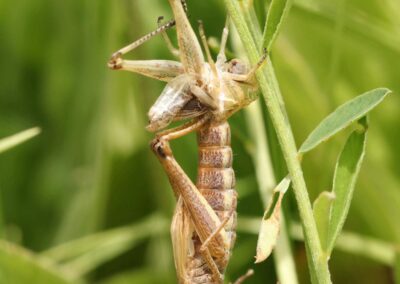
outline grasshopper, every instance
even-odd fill
[[[228,20],[223,30],[220,50],[215,63],[212,59],[202,24],[200,24],[200,36],[206,55],[205,61],[201,45],[187,18],[186,3],[182,0],[169,0],[175,19],[168,22],[131,44],[114,53],[108,64],[111,69],[131,71],[168,83],[148,113],[149,119],[148,130],[157,133],[150,146],[166,172],[175,195],[177,203],[171,226],[171,233],[175,264],[179,283],[223,283],[224,275],[235,240],[237,193],[235,189],[235,176],[232,166],[232,150],[230,146],[230,129],[227,119],[234,113],[253,101],[255,97],[248,94],[256,91],[255,72],[265,62],[266,53],[253,68],[238,59],[227,61],[225,51],[228,35]],[[195,185],[174,158],[169,141],[197,131],[199,152],[198,177]],[[179,61],[161,60],[126,60],[121,57],[158,34],[163,34],[172,53],[179,56]],[[174,48],[165,31],[176,25],[179,50]],[[190,120],[175,128],[164,130],[172,121]],[[240,284],[246,276],[234,282]]]

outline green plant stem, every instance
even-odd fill
[[[315,274],[310,277],[320,283],[331,283],[327,260],[323,253],[318,235],[316,224],[314,219],[311,205],[297,152],[297,150],[294,139],[284,106],[277,81],[272,64],[268,59],[266,69],[257,71],[257,78],[267,106],[271,119],[276,131],[277,135],[292,182],[294,191],[298,206],[307,245],[310,250],[311,262],[310,273]],[[252,38],[250,31],[241,13],[239,3],[235,0],[224,0],[225,5],[236,27],[251,63],[255,65],[261,56],[256,43]]]
[[[255,102],[244,110],[251,140],[254,141],[254,149],[250,152],[255,166],[258,186],[264,209],[268,208],[270,200],[273,194],[273,189],[277,184],[269,151],[268,138],[264,124],[261,105],[260,102]],[[279,282],[283,284],[297,284],[298,282],[294,259],[290,245],[290,240],[286,226],[285,217],[281,209],[281,227],[277,242],[273,253],[275,265]],[[239,37],[237,33],[231,33],[231,36],[235,53],[246,54],[241,46]],[[246,10],[250,13],[245,13],[246,17],[246,21],[250,22],[255,16],[254,10]],[[261,31],[254,26],[253,37],[261,37]]]

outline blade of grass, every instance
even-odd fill
[[[168,278],[169,275],[154,273],[154,269],[148,268],[138,268],[140,269],[131,270],[112,275],[99,283],[100,284],[129,284],[138,283],[143,284],[166,283],[174,283],[177,281],[174,279]]]
[[[371,18],[355,10],[352,11],[347,8],[348,14],[352,16],[347,18],[344,24],[344,27],[351,35],[364,37],[366,39],[371,40],[388,50],[398,53],[400,52],[400,42],[399,37],[393,36],[394,31],[389,29],[385,26],[375,21],[371,21]],[[315,14],[333,22],[335,21],[335,13],[334,13],[336,2],[321,1],[313,0],[295,0],[295,7],[309,13]]]
[[[251,34],[252,38],[255,42],[259,43],[260,42],[256,39],[261,37],[261,29],[258,22],[256,15],[256,13],[253,8],[253,4],[251,2],[247,1],[241,1],[239,2],[243,17],[247,24],[250,29],[249,30]],[[252,23],[257,22],[256,25]]]
[[[330,217],[328,240],[326,249],[328,258],[332,251],[336,240],[342,229],[348,213],[353,195],[356,180],[358,176],[365,152],[366,134],[368,126],[366,117],[363,117],[359,122],[363,129],[353,131],[353,132],[348,139],[341,153],[336,166],[333,185],[333,193],[336,197],[332,205]]]
[[[343,232],[339,235],[335,244],[335,249],[341,250],[341,251],[365,257],[388,266],[393,266],[395,262],[395,251],[396,253],[395,245],[378,239],[365,236],[352,232],[341,231]],[[290,228],[290,233],[293,238],[297,240],[303,241],[304,237],[302,231],[301,225],[293,223]]]
[[[168,231],[168,225],[166,220],[158,215],[154,215],[140,222],[133,225],[114,229],[90,235],[58,246],[42,253],[42,255],[61,263],[63,268],[73,271],[75,277],[79,277],[93,270],[102,264],[129,250],[142,240],[152,235]]]
[[[323,120],[320,123],[310,134],[299,149],[299,153],[304,153],[313,149],[323,142],[325,142],[335,134],[366,114],[379,104],[391,91],[385,88],[378,88],[360,95],[340,106]]]
[[[33,128],[28,129],[8,137],[0,139],[0,153],[4,152],[36,136],[40,133],[41,129],[37,127],[33,127]]]
[[[289,11],[292,4],[292,0],[272,0],[267,14],[267,18],[265,24],[264,32],[263,33],[262,46],[266,48],[269,53],[272,46],[278,34],[282,24],[284,21]]]
[[[37,127],[33,127],[33,128],[28,129],[8,137],[0,139],[0,153],[4,152],[13,148],[19,145],[36,136],[40,133],[41,129]],[[5,223],[3,214],[2,197],[2,193],[0,190],[0,238],[4,238],[5,234]]]
[[[36,255],[25,249],[14,244],[1,240],[0,241],[0,283],[38,283],[55,284],[78,283],[84,283],[76,278],[73,282],[70,274],[54,265],[50,259]]]

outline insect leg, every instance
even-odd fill
[[[217,76],[217,72],[215,64],[211,56],[211,54],[205,33],[204,28],[203,22],[200,20],[198,21],[199,25],[199,31],[202,43],[204,48],[206,52],[207,60],[215,76]]]
[[[113,54],[110,59],[108,63],[108,66],[112,69],[121,69],[117,67],[119,67],[121,63],[122,59],[121,60],[122,55],[123,55],[129,52],[138,47],[149,40],[150,39],[155,36],[174,26],[175,24],[175,20],[171,20],[159,27],[155,30],[145,35],[134,42],[122,48]]]
[[[243,75],[241,74],[231,74],[233,80],[243,82],[251,82],[255,75],[256,71],[260,68],[266,63],[267,59],[267,53],[265,48],[263,51],[263,54],[260,59],[255,66],[252,67],[248,73]]]
[[[247,273],[243,275],[236,280],[233,284],[240,284],[242,283],[247,279],[254,274],[254,270],[250,269],[246,272]]]
[[[179,54],[179,49],[178,49],[174,47],[172,42],[165,30],[164,29],[161,33],[162,36],[169,50],[175,57],[179,58],[180,52]],[[162,16],[160,16],[157,21],[159,27],[161,27],[161,21],[162,21],[164,17]]]
[[[184,10],[187,15],[188,9],[187,5],[186,0],[181,0],[181,3]]]
[[[200,128],[206,123],[207,123],[210,118],[211,117],[207,114],[206,114],[201,117],[197,119],[194,119],[180,126],[170,129],[165,130],[157,133],[156,135],[156,139],[161,139],[166,141],[170,141],[179,138],[199,129]]]
[[[114,65],[109,65],[110,68],[116,70],[123,70],[132,72],[136,73],[152,78],[163,81],[168,82],[180,75],[183,74],[183,68],[180,62],[167,60],[120,60]]]
[[[222,283],[224,278],[223,274],[221,274],[217,266],[208,249],[205,250],[200,252],[207,264],[212,273],[214,280],[218,283]]]
[[[193,30],[187,18],[186,11],[186,6],[184,1],[178,0],[169,0],[170,5],[173,11],[174,17],[176,22],[176,26],[179,49],[180,49],[180,58],[186,73],[197,74],[203,74],[204,64],[204,59],[201,47]]]
[[[163,131],[156,134],[156,138],[151,142],[151,147],[153,151],[156,155],[160,161],[169,179],[176,197],[181,196],[181,191],[180,184],[176,184],[175,180],[180,178],[187,179],[189,184],[190,190],[195,190],[201,195],[187,176],[176,161],[172,154],[172,152],[169,145],[169,141],[176,139],[185,135],[189,133],[197,130],[203,126],[209,119],[209,115],[205,115],[199,119],[195,119],[181,126]]]
[[[229,29],[228,27],[229,23],[229,17],[227,17],[226,20],[222,35],[220,45],[220,50],[217,57],[217,65],[220,66],[226,62],[226,57],[225,53],[226,45],[228,39]]]
[[[221,223],[217,229],[211,234],[208,237],[202,244],[200,251],[202,252],[206,250],[207,250],[209,242],[219,234],[219,233],[225,226],[235,212],[235,209],[232,209],[226,217]],[[234,206],[231,207],[234,208]]]
[[[204,197],[183,170],[174,158],[169,144],[169,140],[178,138],[188,133],[199,129],[208,121],[208,117],[204,116],[195,123],[186,128],[173,132],[168,133],[153,140],[151,144],[153,152],[155,153],[166,172],[176,196],[181,196],[191,216],[192,221],[199,238],[203,242],[220,227],[221,222],[218,216]],[[208,247],[210,254],[214,257],[223,257],[230,246],[229,240],[227,234],[223,228],[209,241]]]
[[[207,242],[213,244],[208,246],[200,252],[212,273],[213,277],[217,283],[221,283],[223,278],[212,256],[223,257],[227,248],[227,237],[225,232],[217,215],[204,197],[185,173],[173,157],[168,141],[174,139],[178,138],[202,127],[208,120],[207,115],[183,128],[165,132],[164,135],[158,137],[151,143],[152,149],[160,161],[168,176],[171,184],[174,190],[175,196],[179,196],[183,199],[185,206],[188,210],[196,231],[202,241],[206,240],[210,234],[214,236]]]
[[[209,106],[211,109],[215,109],[219,106],[218,105],[214,98],[212,97],[200,87],[195,85],[191,85],[193,86],[190,86],[190,90],[202,104]]]

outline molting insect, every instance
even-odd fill
[[[130,71],[167,82],[166,87],[148,113],[149,119],[148,131],[156,132],[156,137],[151,143],[152,149],[166,172],[177,200],[177,204],[171,227],[175,264],[180,283],[222,283],[235,240],[237,192],[235,190],[235,176],[232,166],[232,151],[230,145],[230,129],[227,119],[234,113],[253,101],[248,94],[257,90],[254,76],[257,69],[265,62],[266,56],[262,57],[257,65],[251,68],[237,58],[228,62],[224,53],[228,35],[227,24],[223,31],[220,50],[216,62],[212,59],[201,22],[200,24],[200,36],[206,55],[206,62],[200,44],[186,16],[186,6],[184,0],[169,0],[175,19],[159,26],[156,30],[113,54],[108,64],[110,68]],[[168,142],[195,131],[197,132],[199,152],[198,177],[195,185],[185,173],[175,159]],[[145,42],[156,34],[163,34],[172,53],[179,56],[179,61],[159,60],[123,60],[122,56]],[[176,27],[179,49],[174,49],[165,31],[175,25]],[[171,122],[183,120],[190,121],[176,128],[164,130]],[[244,279],[240,279],[235,283],[241,283]]]

